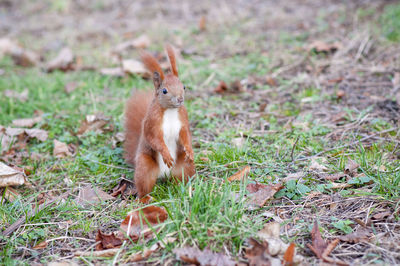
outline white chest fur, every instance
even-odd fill
[[[176,161],[177,155],[177,144],[181,127],[181,122],[179,117],[178,108],[172,109],[166,109],[163,116],[162,127],[164,141],[174,161]],[[163,161],[162,157],[160,153],[158,153],[158,158],[157,158],[160,171],[159,177],[169,174],[170,170],[166,164]]]

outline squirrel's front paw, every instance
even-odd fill
[[[194,155],[193,150],[189,149],[191,150],[185,150],[185,160],[192,162],[194,161]]]
[[[174,159],[172,157],[169,153],[167,153],[163,155],[163,159],[164,163],[169,167],[167,168],[171,168],[172,167],[174,163]]]

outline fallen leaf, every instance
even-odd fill
[[[314,253],[318,258],[322,258],[322,255],[328,245],[322,238],[320,231],[319,232],[318,222],[315,220],[313,228],[311,232],[312,244],[313,245],[307,244],[307,245]]]
[[[73,155],[72,150],[66,143],[61,142],[57,140],[54,140],[53,156],[54,156],[58,158],[63,158],[68,156],[72,156]]]
[[[210,250],[206,249],[202,251],[195,247],[184,247],[180,248],[175,248],[173,251],[178,259],[186,263],[194,264],[204,266],[214,265],[223,266],[233,266],[237,263],[231,259],[227,256],[221,253],[217,253]]]
[[[16,198],[20,196],[20,193],[14,189],[8,186],[3,189],[0,190],[0,195],[4,195],[4,198],[8,200],[9,202],[13,202],[17,199]],[[1,181],[1,176],[0,179]]]
[[[279,259],[271,256],[268,251],[268,246],[269,246],[268,242],[264,241],[260,243],[256,240],[250,237],[249,241],[251,246],[245,250],[245,256],[248,260],[250,266],[262,266],[281,265],[281,263]]]
[[[99,229],[96,235],[96,239],[95,239],[97,243],[96,248],[97,251],[103,250],[116,248],[121,246],[126,239],[121,232],[117,231],[117,232],[108,233],[104,233],[100,230]]]
[[[266,79],[266,83],[270,86],[272,87],[276,87],[278,85],[276,79],[275,79],[272,77],[268,76]]]
[[[8,166],[0,161],[0,187],[16,186],[25,184],[27,181],[24,173]]]
[[[247,165],[248,166],[246,166],[231,176],[227,179],[229,182],[236,181],[240,181],[246,178],[250,172],[251,168],[251,167]]]
[[[337,42],[333,43],[325,43],[327,42],[317,40],[317,41],[312,42],[308,47],[308,51],[313,51],[317,53],[333,53],[342,48],[342,46],[341,44]]]
[[[393,91],[394,91],[400,87],[400,72],[395,72],[393,78],[392,77]]]
[[[144,49],[148,47],[151,43],[151,42],[150,38],[146,35],[140,35],[140,36],[134,39],[126,41],[117,45],[113,51],[113,52],[118,53],[120,53],[126,50],[133,48],[137,48]]]
[[[19,92],[12,90],[5,90],[4,92],[4,96],[7,97],[17,99],[22,102],[26,102],[28,98],[29,93],[28,89],[23,90],[25,91]]]
[[[280,224],[277,222],[269,222],[271,223],[266,223],[263,228],[258,233],[257,231],[257,236],[268,244],[267,250],[269,255],[276,256],[283,253],[287,250],[288,246],[287,244],[283,242],[280,238]]]
[[[33,249],[37,250],[41,249],[45,249],[47,247],[48,243],[47,241],[43,241],[39,243],[32,248]]]
[[[313,158],[309,167],[309,170],[314,171],[325,171],[329,169],[323,165],[322,165],[314,159]]]
[[[72,92],[78,87],[78,83],[74,82],[68,82],[66,85],[65,83],[64,90],[67,94],[70,94]]]
[[[352,176],[360,165],[356,162],[350,159],[348,159],[348,161],[345,167],[344,172],[347,174]]]
[[[127,59],[122,61],[122,70],[126,73],[133,75],[140,75],[140,76],[149,78],[151,76],[147,69],[145,68],[144,64],[140,61],[131,59]]]
[[[206,29],[206,18],[203,14],[203,16],[201,16],[198,24],[198,27],[200,31],[205,31]]]
[[[342,99],[345,95],[345,92],[342,90],[338,90],[336,94],[336,95],[338,99]]]
[[[295,245],[292,241],[287,249],[283,257],[283,265],[287,266],[291,266],[294,265],[294,261],[293,263],[295,252]]]
[[[74,67],[75,61],[75,57],[71,49],[67,48],[63,48],[55,58],[53,59],[48,63],[46,68],[48,72],[51,72],[57,70],[63,71],[67,71],[74,70],[75,66]]]
[[[100,69],[100,73],[103,75],[110,76],[118,77],[122,77],[126,74],[125,73],[121,67],[117,67],[115,68],[104,68]]]
[[[282,180],[286,183],[291,180],[298,180],[304,177],[305,175],[305,173],[301,171],[299,172],[291,173],[286,176],[286,177]]]
[[[21,127],[26,127],[30,128],[34,126],[37,122],[38,124],[42,119],[42,117],[40,116],[32,118],[30,118],[16,119],[12,121],[12,123],[14,126]]]
[[[332,181],[336,181],[342,178],[347,176],[346,174],[342,173],[336,173],[332,174],[320,174],[317,176],[323,179]]]
[[[120,250],[119,248],[113,248],[115,249],[110,249],[94,251],[87,251],[81,252],[83,251],[78,251],[74,253],[74,256],[85,257],[112,257],[116,255]]]
[[[316,256],[326,262],[335,264],[336,265],[348,265],[347,263],[337,260],[331,259],[333,258],[328,257],[330,253],[331,253],[338,243],[340,239],[335,239],[332,241],[328,243],[322,239],[320,231],[319,232],[318,222],[315,220],[313,228],[311,232],[312,244],[313,245],[307,244],[307,245]]]
[[[389,211],[383,211],[385,212],[381,212],[373,215],[372,218],[373,218],[377,220],[381,220],[385,218],[386,217],[390,216],[393,213]]]
[[[117,186],[112,189],[112,191],[111,196],[115,197],[119,195],[123,196],[121,197],[124,198],[125,198],[132,195],[132,196],[137,194],[137,191],[134,185],[133,181],[128,180],[124,178],[122,178]]]
[[[208,162],[211,160],[209,158],[205,157],[200,157],[200,160],[204,162]]]
[[[96,187],[93,188],[91,185],[89,185],[85,187],[80,189],[76,202],[81,205],[92,204],[94,204],[102,201],[114,199],[114,197]]]
[[[26,129],[25,132],[29,137],[33,138],[37,138],[38,140],[43,141],[47,140],[48,136],[48,132],[44,130],[40,129]]]
[[[276,193],[283,188],[283,185],[279,184],[269,185],[265,185],[257,183],[258,184],[248,184],[246,188],[250,193],[252,193],[250,196],[250,202],[248,202],[252,205],[256,205],[260,207],[263,207],[268,200],[272,198],[275,194]]]
[[[140,252],[130,255],[127,261],[132,262],[136,262],[149,258],[153,252],[154,253],[160,246],[159,243],[156,243],[149,248],[146,248],[142,251],[144,252]]]
[[[0,39],[0,59],[3,53],[11,56],[15,64],[25,67],[28,67],[36,65],[39,62],[40,58],[37,54],[32,51],[26,49],[21,47],[20,45],[13,41],[7,38],[4,38]]]
[[[144,208],[130,212],[120,225],[120,230],[128,236],[134,241],[138,240],[140,236],[146,237],[151,236],[152,232],[151,228],[149,228],[148,223],[153,227],[158,224],[164,222],[168,218],[168,214],[164,208],[156,206],[146,206]]]
[[[93,115],[87,115],[85,120],[82,122],[80,128],[78,129],[77,136],[82,135],[87,132],[89,131],[93,131],[98,134],[101,134],[105,132],[109,132],[114,130],[114,126],[110,123],[111,119],[101,114],[97,114]]]
[[[214,87],[214,92],[217,93],[222,94],[228,91],[228,87],[224,81],[220,81],[219,85],[215,88]]]
[[[337,237],[342,241],[351,243],[366,242],[367,242],[372,235],[371,234],[368,230],[369,229],[363,228],[362,227],[355,231],[355,232],[342,236]]]

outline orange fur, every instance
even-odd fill
[[[186,180],[195,174],[194,156],[192,147],[187,110],[183,105],[184,87],[178,77],[175,58],[172,48],[169,45],[166,49],[171,63],[171,68],[172,74],[164,75],[159,64],[154,57],[147,53],[142,53],[142,59],[144,64],[153,74],[153,80],[155,87],[155,93],[145,92],[137,92],[128,100],[125,110],[125,127],[126,135],[124,147],[125,149],[125,158],[127,162],[135,166],[135,174],[134,178],[139,197],[142,198],[152,191],[160,172],[158,155],[161,155],[163,161],[170,169],[171,176],[175,179],[180,180]],[[178,108],[178,118],[181,122],[181,126],[177,138],[176,160],[174,160],[167,145],[164,140],[164,133],[162,128],[164,113],[169,108]],[[154,72],[158,72],[162,82],[155,81],[157,78]],[[180,99],[180,104],[176,105],[177,99]],[[164,94],[162,90],[169,90]]]
[[[178,73],[176,61],[175,55],[173,49],[170,45],[167,45],[166,48],[167,54],[170,62],[171,68],[171,72],[177,77],[178,77]]]
[[[141,134],[142,128],[142,122],[146,116],[147,110],[154,96],[152,92],[140,92],[138,91],[133,94],[131,98],[127,101],[125,109],[125,129],[126,133],[124,146],[125,154],[125,158],[127,162],[133,165],[135,164],[135,157],[136,153],[139,143],[139,139]]]
[[[164,80],[164,73],[161,67],[155,58],[150,54],[146,52],[142,51],[141,54],[141,59],[147,70],[148,69],[152,74],[153,76],[154,72],[158,72],[160,74],[161,80]]]

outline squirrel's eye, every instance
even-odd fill
[[[184,90],[186,90],[186,86],[184,86]]]
[[[168,92],[166,88],[165,88],[162,90],[163,94],[167,94]]]

